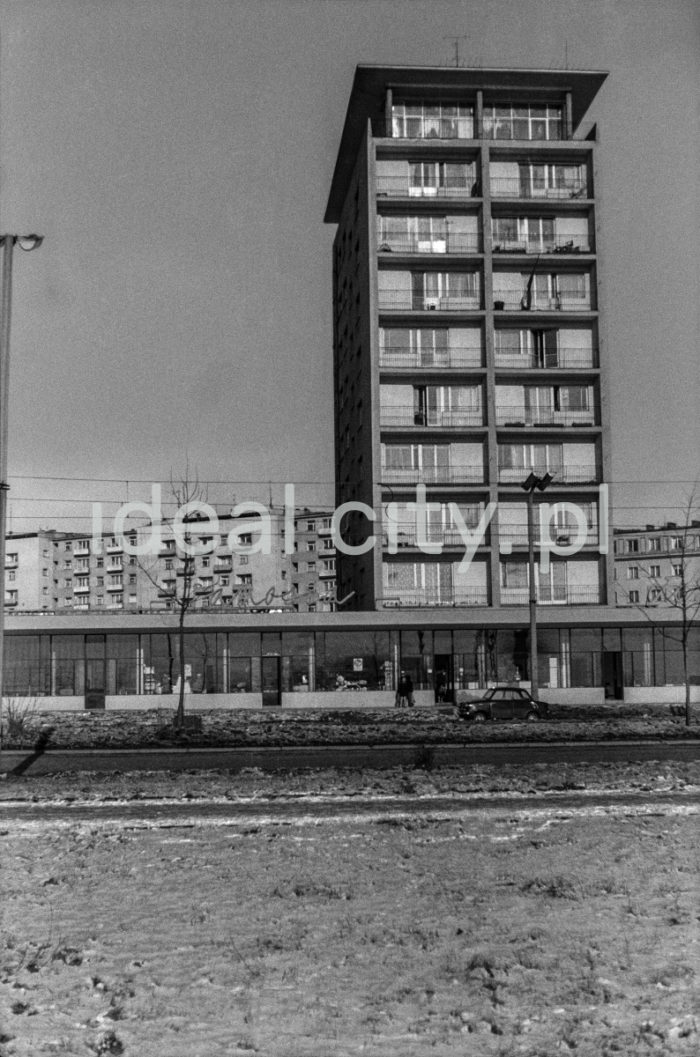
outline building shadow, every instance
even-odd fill
[[[43,755],[47,748],[54,732],[55,728],[51,727],[41,731],[34,746],[33,751],[13,769],[8,773],[14,776],[18,776],[23,774],[31,767],[33,763]]]

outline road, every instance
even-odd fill
[[[694,761],[700,759],[700,739],[655,741],[561,742],[440,744],[432,745],[418,744],[334,746],[297,746],[277,748],[169,748],[126,750],[81,750],[55,749],[39,752],[3,751],[0,755],[0,773],[35,775],[77,771],[110,772],[205,770],[239,771],[244,768],[258,768],[264,771],[279,771],[327,767],[344,768],[384,768],[396,766],[418,766],[428,768],[445,765],[603,762],[678,761]]]

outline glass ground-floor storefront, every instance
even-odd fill
[[[185,690],[191,694],[225,695],[233,708],[246,697],[246,704],[305,704],[301,696],[360,692],[393,694],[400,671],[408,672],[423,701],[449,701],[456,689],[479,689],[495,683],[529,682],[529,622],[511,617],[495,624],[436,620],[433,614],[413,614],[411,623],[387,620],[387,614],[350,614],[335,614],[312,625],[287,619],[283,627],[275,626],[273,614],[255,618],[255,626],[232,627],[224,620],[187,627],[184,632]],[[60,625],[58,618],[39,626],[9,627],[5,639],[5,695],[84,700],[92,708],[109,698],[157,698],[179,690],[180,640],[178,629],[161,618],[135,627],[85,620],[83,626],[73,617],[69,627]],[[625,690],[680,686],[685,682],[680,628],[672,623],[632,623],[618,612],[618,622],[608,620],[592,625],[551,621],[538,628],[538,684],[542,691],[599,690],[607,698],[624,698]],[[688,656],[692,681],[700,686],[700,629],[693,629]]]

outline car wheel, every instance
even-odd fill
[[[482,712],[477,712],[474,714],[473,721],[476,723],[481,723],[485,722],[486,718],[485,714]]]
[[[527,712],[526,718],[527,722],[536,722],[540,719],[538,713],[534,711]]]

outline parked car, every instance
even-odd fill
[[[494,687],[485,692],[481,698],[469,700],[465,691],[457,691],[457,705],[459,717],[481,723],[489,718],[493,720],[508,719],[525,719],[529,721],[536,721],[548,716],[548,703],[534,698],[526,689],[508,686],[506,687]]]

